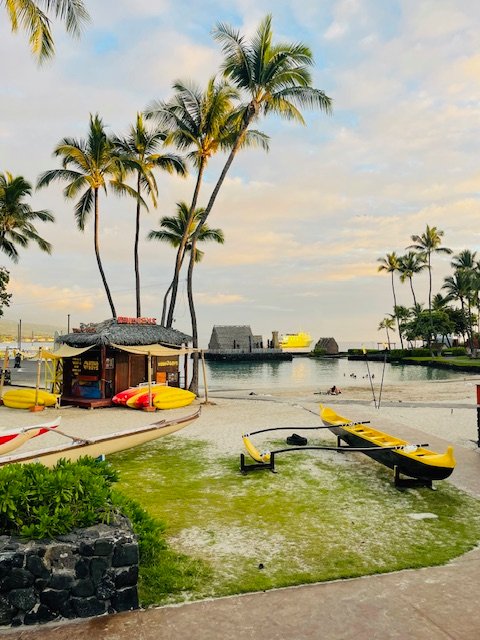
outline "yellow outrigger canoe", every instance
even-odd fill
[[[438,453],[417,445],[411,445],[406,441],[370,427],[368,424],[356,423],[338,414],[332,408],[320,405],[320,416],[323,423],[341,440],[351,447],[356,448],[363,448],[365,454],[395,471],[396,475],[400,473],[409,477],[430,482],[434,480],[441,480],[450,476],[455,467],[455,460],[452,446],[448,446],[446,453]]]

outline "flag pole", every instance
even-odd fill
[[[370,382],[373,397],[375,408],[377,408],[376,396],[375,395],[372,378],[371,378],[369,366],[368,362],[367,351],[365,347],[362,347],[363,352],[365,356],[365,360],[366,362],[368,375]]]

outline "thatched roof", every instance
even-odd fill
[[[241,348],[248,349],[253,343],[253,335],[250,326],[246,325],[214,325],[208,347],[211,350]]]
[[[192,340],[191,337],[179,331],[158,325],[140,324],[118,324],[115,318],[93,325],[93,332],[77,332],[64,335],[58,337],[58,342],[74,347],[98,346],[115,344],[128,346],[158,344],[179,346]]]

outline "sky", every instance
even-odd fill
[[[0,29],[0,171],[23,176],[34,185],[41,172],[61,166],[51,152],[64,136],[85,137],[90,114],[99,113],[111,134],[125,135],[137,114],[154,100],[171,98],[174,80],[192,80],[202,87],[218,70],[223,56],[211,34],[217,22],[227,23],[251,37],[263,16],[272,13],[274,41],[302,42],[311,48],[315,62],[312,84],[333,99],[333,115],[304,110],[306,127],[270,116],[255,125],[270,136],[270,151],[244,150],[235,159],[208,222],[224,231],[225,245],[205,245],[205,258],[195,271],[195,291],[201,346],[207,346],[213,325],[250,325],[254,334],[308,331],[315,340],[332,335],[338,342],[373,343],[385,340],[377,325],[393,308],[390,277],[377,271],[377,259],[393,251],[404,254],[413,234],[422,234],[427,224],[444,231],[443,243],[457,253],[465,248],[480,252],[479,220],[480,206],[480,5],[474,0],[244,0],[196,2],[192,0],[85,0],[92,19],[79,41],[66,35],[61,24],[53,24],[57,57],[40,67],[30,53],[25,33],[11,34],[3,12]],[[52,324],[66,330],[68,314],[72,326],[106,319],[111,316],[94,257],[92,223],[81,234],[74,225],[74,202],[65,200],[59,185],[33,193],[29,203],[33,209],[48,209],[55,214],[56,224],[38,224],[38,232],[55,246],[50,257],[31,244],[15,265],[5,254],[0,261],[11,273],[12,306],[5,310],[4,320]],[[174,214],[176,202],[192,199],[194,172],[186,179],[157,174],[160,193],[158,207],[142,214],[141,249],[142,315],[160,319],[163,295],[172,276],[175,251],[166,244],[145,240],[148,232],[159,227],[159,217]],[[135,202],[109,194],[100,198],[100,251],[118,315],[135,316],[133,261]],[[205,206],[226,157],[220,156],[210,163],[198,205]],[[183,276],[174,328],[190,333],[186,286]],[[438,292],[450,270],[450,257],[438,255],[433,260],[433,292]],[[414,281],[418,300],[428,304],[428,275],[424,274]],[[410,288],[397,282],[398,304],[412,305]]]

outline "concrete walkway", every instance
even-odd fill
[[[228,640],[235,637],[241,640],[375,640],[395,639],[430,640],[478,640],[480,636],[480,548],[443,566],[277,590],[174,606],[118,614],[94,619],[46,624],[42,627],[5,630],[0,635],[21,640],[180,640],[184,638],[199,640]],[[451,479],[452,484],[480,498],[480,451],[455,446],[457,467]],[[395,433],[414,441],[428,441],[433,449],[444,450],[447,443],[430,435],[427,440],[422,432],[404,427],[401,434],[397,423]]]

